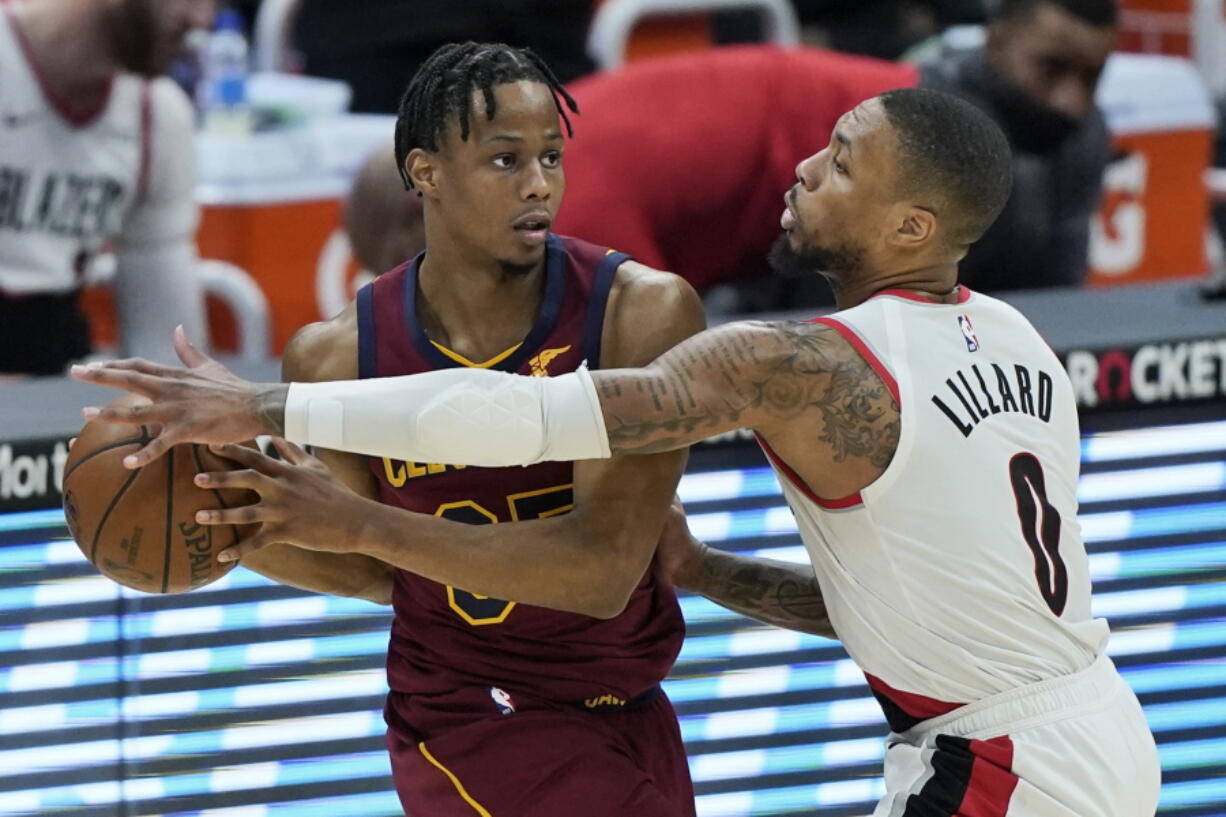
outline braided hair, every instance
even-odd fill
[[[466,141],[470,132],[470,100],[474,91],[481,91],[484,100],[487,120],[492,120],[497,112],[493,89],[499,85],[524,80],[541,82],[550,88],[557,110],[566,126],[567,137],[574,135],[567,111],[578,114],[578,106],[543,60],[530,49],[513,47],[500,43],[467,42],[441,46],[417,70],[400,101],[395,132],[395,158],[406,189],[413,189],[413,184],[405,167],[406,158],[412,150],[419,148],[434,152],[439,149],[439,139],[453,116],[459,119],[461,141]]]

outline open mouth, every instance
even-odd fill
[[[532,213],[521,217],[512,224],[513,228],[525,242],[533,246],[541,244],[546,240],[552,221],[548,215],[543,213]]]

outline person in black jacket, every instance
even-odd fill
[[[921,86],[957,93],[987,111],[1009,136],[1013,151],[1014,189],[1004,212],[960,264],[961,281],[973,289],[988,291],[1081,284],[1087,272],[1089,224],[1100,197],[1103,172],[1111,157],[1108,129],[1093,100],[1098,79],[1116,38],[1116,0],[1002,0],[987,30],[984,47],[958,50],[947,48],[922,66]]]

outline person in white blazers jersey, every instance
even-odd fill
[[[109,421],[164,424],[161,436],[128,461],[137,468],[180,440],[230,444],[267,431],[299,443],[415,461],[494,466],[675,449],[741,426],[754,430],[777,473],[813,565],[801,566],[724,553],[701,545],[676,520],[663,534],[658,568],[676,583],[764,622],[839,638],[865,675],[891,726],[885,757],[885,792],[874,817],[1153,817],[1160,783],[1157,751],[1138,701],[1105,654],[1108,623],[1091,617],[1088,560],[1077,519],[1079,429],[1072,389],[1058,359],[1027,320],[1007,304],[957,285],[957,263],[998,214],[1010,190],[1009,147],[998,127],[970,104],[938,91],[904,88],[864,102],[838,120],[829,147],[801,162],[786,201],[773,262],[784,272],[822,272],[834,289],[839,311],[811,321],[731,323],[691,337],[645,367],[530,379],[466,368],[383,380],[306,384],[253,384],[238,379],[176,337],[186,370],[128,360],[76,370],[81,379],[128,389],[152,398],[150,406],[85,411]],[[201,512],[208,524],[264,523],[260,532],[221,557],[235,557],[269,542],[389,559],[438,581],[447,581],[457,560],[490,562],[474,593],[499,595],[498,567],[510,559],[541,559],[537,552],[455,554],[428,535],[434,519],[390,512],[347,491],[305,452],[288,465],[232,444],[221,449],[247,468],[200,478],[202,485],[257,490],[262,500],[244,508]]]
[[[97,254],[114,249],[117,263],[114,287],[122,348],[128,353],[161,358],[170,352],[165,338],[177,323],[184,323],[200,338],[204,322],[204,305],[196,272],[193,123],[192,104],[174,82],[164,76],[191,29],[209,26],[215,12],[215,0],[0,0],[0,375],[62,375],[69,363],[91,352],[89,326],[76,301],[86,270]]]

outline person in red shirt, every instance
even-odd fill
[[[766,254],[779,232],[780,192],[795,183],[797,163],[825,144],[839,116],[860,102],[890,89],[917,85],[916,67],[814,49],[784,50],[769,46],[736,46],[634,63],[614,72],[593,75],[567,85],[583,113],[567,149],[568,197],[558,216],[557,229],[631,254],[647,265],[679,274],[701,292],[715,285],[767,273]]]

